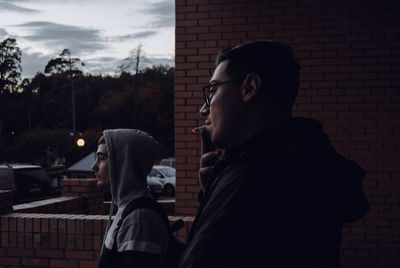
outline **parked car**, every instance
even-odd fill
[[[10,165],[0,165],[0,189],[6,190],[10,189],[15,190],[14,199],[14,204],[17,204],[35,201],[49,198],[57,196],[57,194],[54,190],[51,178],[42,166],[19,164],[12,164]]]
[[[157,179],[149,177],[147,177],[147,187],[148,191],[155,200],[156,200],[160,197],[163,192],[163,184]],[[110,190],[106,190],[104,193],[104,200],[107,201],[111,201],[112,199],[112,198]]]
[[[148,178],[152,178],[156,179],[162,183],[163,187],[163,194],[170,196],[174,196],[175,194],[176,178],[176,169],[168,166],[156,165],[154,165],[149,175],[148,174]]]
[[[152,177],[147,176],[147,186],[149,191],[153,198],[157,200],[159,196],[163,193],[163,184],[158,180]]]
[[[167,166],[175,168],[175,158],[165,158],[161,160],[159,165],[163,166]]]

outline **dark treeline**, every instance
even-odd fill
[[[49,61],[43,72],[39,72],[31,79],[25,79],[19,83],[3,83],[0,94],[0,162],[22,162],[52,164],[57,162],[69,165],[91,152],[96,150],[98,139],[104,129],[111,128],[138,128],[151,134],[160,142],[161,148],[160,158],[174,155],[173,118],[173,90],[174,68],[166,66],[154,66],[132,74],[125,71],[117,76],[107,76],[84,74],[79,70],[78,65],[83,65],[78,58],[72,58],[68,50],[64,50],[58,57]],[[86,145],[82,148],[78,148],[75,143],[76,138],[82,136],[86,141]],[[75,106],[76,132],[73,137],[73,106]],[[6,78],[0,72],[0,79]]]

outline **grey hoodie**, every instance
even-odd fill
[[[133,129],[117,129],[113,130],[106,130],[103,132],[108,155],[110,178],[110,184],[112,199],[112,203],[118,206],[118,210],[111,226],[109,226],[105,237],[102,254],[105,254],[104,246],[108,252],[113,249],[115,240],[117,253],[131,251],[163,255],[165,251],[167,244],[168,231],[160,216],[153,210],[141,208],[135,210],[124,219],[118,232],[116,232],[116,224],[120,218],[123,210],[130,201],[139,197],[150,196],[147,190],[147,176],[150,171],[159,152],[159,145],[150,135],[142,131]],[[112,215],[113,206],[111,206],[110,213],[110,217]]]

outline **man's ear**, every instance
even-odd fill
[[[255,73],[249,73],[245,79],[242,84],[242,92],[243,100],[244,102],[248,102],[250,101],[256,96],[260,89],[261,83],[261,79],[259,75]]]

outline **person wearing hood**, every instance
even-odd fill
[[[187,239],[187,245],[180,263],[179,268],[274,267],[336,268],[340,266],[339,251],[343,224],[362,218],[370,207],[361,187],[365,172],[356,163],[338,154],[318,121],[312,119],[291,117],[291,110],[297,96],[299,81],[299,66],[290,47],[272,41],[255,41],[222,51],[217,58],[217,65],[209,84],[203,87],[205,102],[199,112],[206,122],[201,133],[202,143],[199,176],[199,182],[202,188],[198,212]]]
[[[98,182],[98,187],[111,191],[112,203],[110,210],[110,216],[104,240],[98,265],[99,268],[121,267],[146,267],[152,268],[161,267],[166,252],[168,241],[168,230],[160,215],[154,210],[147,208],[137,208],[125,217],[118,227],[117,224],[121,218],[123,210],[131,201],[144,197],[151,198],[147,190],[147,177],[159,153],[159,145],[150,135],[142,131],[133,129],[117,129],[113,130],[105,130],[99,140],[96,160],[92,167]],[[111,217],[114,213],[114,206],[118,207],[115,217],[111,225]]]

